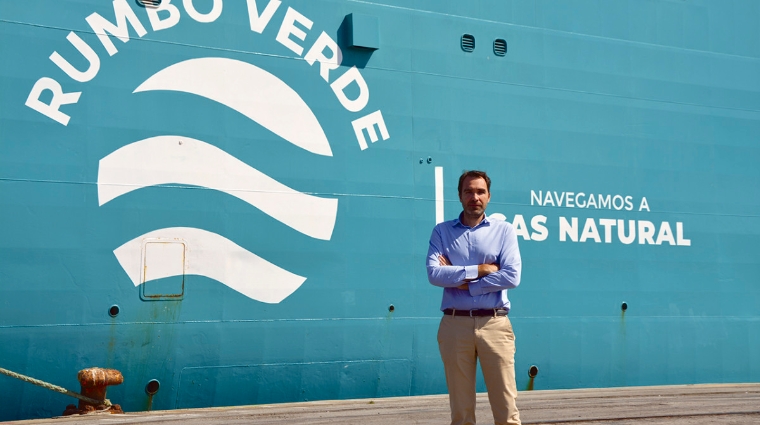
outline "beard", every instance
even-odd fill
[[[469,205],[465,205],[463,209],[465,214],[466,215],[472,217],[477,217],[482,216],[485,210],[482,205],[473,206]]]

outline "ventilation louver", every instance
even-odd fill
[[[150,7],[152,8],[160,6],[162,0],[137,0],[137,3],[141,6],[146,7]]]
[[[474,51],[475,47],[475,37],[469,34],[464,34],[461,38],[461,46],[462,50],[466,52],[470,52]]]
[[[498,56],[505,56],[505,55],[507,51],[507,44],[505,40],[503,39],[496,39],[493,44],[493,46],[494,54]]]

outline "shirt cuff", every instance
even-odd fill
[[[467,266],[464,266],[465,270],[465,280],[473,280],[477,278],[478,276],[478,265],[471,265]]]

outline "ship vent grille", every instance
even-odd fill
[[[496,39],[493,44],[493,46],[494,54],[498,56],[505,56],[505,55],[507,51],[507,44],[505,40],[503,39]]]
[[[140,6],[154,8],[159,6],[162,2],[162,0],[137,0],[137,2]]]
[[[469,34],[464,34],[461,38],[461,46],[462,50],[466,52],[470,52],[474,51],[475,47],[475,37]]]

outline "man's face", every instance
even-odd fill
[[[463,182],[460,197],[460,202],[462,203],[464,214],[473,218],[482,216],[490,199],[490,193],[488,190],[486,182],[482,177],[467,177]]]

